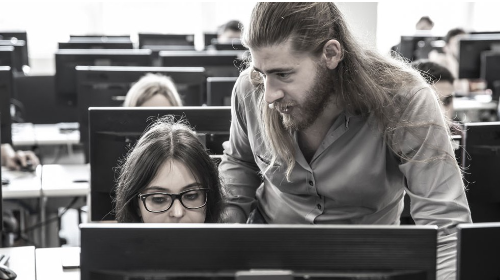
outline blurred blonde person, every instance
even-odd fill
[[[149,73],[144,76],[131,87],[126,96],[124,107],[159,107],[182,106],[182,102],[174,83],[169,77],[162,75]]]

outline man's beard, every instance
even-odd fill
[[[301,131],[311,126],[323,112],[330,102],[331,102],[334,91],[334,83],[332,73],[325,67],[318,66],[313,86],[305,92],[305,102],[300,105],[296,105],[292,113],[290,114],[282,114],[281,118],[285,129],[295,131]]]

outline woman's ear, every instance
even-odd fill
[[[326,63],[327,68],[331,70],[335,69],[343,58],[342,53],[341,45],[340,44],[337,40],[333,39],[327,41],[324,46],[323,49],[322,58]]]

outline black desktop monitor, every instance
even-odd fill
[[[1,124],[1,143],[12,143],[11,132],[11,120],[10,107],[12,95],[13,83],[13,72],[11,68],[7,66],[0,66],[0,102]]]
[[[14,42],[21,40],[25,43],[23,47],[22,48],[22,53],[20,57],[22,57],[21,61],[22,65],[28,65],[29,67],[29,58],[28,43],[27,32],[25,31],[0,31],[0,40],[8,40]]]
[[[194,34],[169,34],[147,33],[138,33],[139,41],[139,48],[143,48],[144,45],[159,45],[163,46],[168,45],[183,45],[194,46]]]
[[[459,39],[459,61],[458,78],[463,79],[477,79],[481,78],[480,70],[481,68],[481,53],[485,51],[497,50],[500,51],[500,35],[490,34],[485,34],[481,35],[472,35]]]
[[[98,39],[102,41],[114,40],[119,39],[130,40],[130,35],[108,35],[96,34],[93,34],[89,35],[70,35],[70,41],[77,39]]]
[[[236,77],[208,77],[207,80],[207,106],[231,106],[231,97],[233,89],[235,83],[238,78]]]
[[[229,132],[231,115],[230,107],[187,107],[147,108],[143,107],[127,108],[102,108],[93,107],[89,108],[90,157],[91,176],[90,207],[90,221],[115,220],[112,210],[112,199],[114,195],[115,177],[114,168],[118,166],[118,160],[123,159],[127,152],[135,143],[155,117],[159,117],[167,115],[174,115],[177,119],[184,117],[197,133],[206,135],[206,146],[211,154],[222,154],[222,142],[229,140]]]
[[[22,40],[13,41],[7,40],[0,40],[0,47],[4,47],[9,46],[14,47],[13,59],[12,63],[14,68],[13,69],[18,72],[22,72],[23,70],[23,65],[28,65],[24,63],[25,58],[24,57],[24,50],[26,47],[26,42]]]
[[[482,52],[481,57],[481,64],[480,75],[481,79],[484,79],[487,83],[487,88],[492,89],[492,99],[498,101],[499,101],[500,91],[500,50],[495,52],[493,51],[488,51]]]
[[[0,236],[1,238],[0,243],[0,247],[2,247],[3,243],[3,200],[3,192],[1,186],[0,189],[0,221],[2,221],[0,224]],[[2,188],[4,184],[4,182],[2,176],[1,166],[0,169],[0,181],[2,184]],[[0,139],[2,139],[3,133],[3,132],[0,128]],[[0,119],[1,119],[3,115],[1,111],[0,112]],[[2,158],[1,149],[0,150],[0,159]],[[0,144],[3,143],[2,141]]]
[[[218,34],[216,33],[204,33],[204,42],[205,48],[212,44],[212,40],[216,39],[218,38]]]
[[[85,157],[87,163],[89,158],[88,149],[88,107],[115,107],[122,106],[128,91],[135,82],[148,73],[156,73],[168,76],[173,80],[180,95],[184,106],[201,106],[204,102],[204,85],[206,78],[204,68],[198,67],[181,67],[177,68],[161,67],[89,66],[77,66],[78,100],[78,105],[80,136],[81,142],[84,142]]]
[[[58,43],[59,49],[133,49],[133,42],[129,39],[108,39],[104,40],[100,38],[73,38],[68,42],[62,42]]]
[[[163,51],[159,53],[161,61],[161,65],[165,67],[205,67],[208,77],[238,77],[242,66],[242,57],[245,51],[168,51]]]
[[[432,43],[442,39],[442,37],[428,34],[430,35],[401,36],[400,43],[396,51],[403,57],[411,61],[422,59],[427,59],[430,52],[434,49],[439,50],[439,47],[437,47]]]
[[[355,279],[436,279],[437,226],[333,225],[266,225],[224,224],[146,224],[142,223],[128,224],[88,223],[80,225],[81,233],[80,273],[82,280],[97,279]]]
[[[8,66],[12,68],[14,68],[14,60],[15,62],[14,54],[14,50],[15,50],[13,46],[0,46],[0,66]]]
[[[96,50],[92,49],[86,50],[68,50],[58,50],[55,55],[56,67],[56,99],[58,104],[64,106],[76,107],[77,101],[76,66],[152,66],[151,50],[141,50],[133,49],[127,50],[123,49],[119,50]]]
[[[500,279],[499,253],[500,251],[500,223],[475,223],[473,224],[458,224],[457,229],[457,280],[480,279]]]
[[[462,161],[462,166],[464,169],[464,183],[467,189],[466,193],[474,222],[493,222],[500,221],[500,178],[499,174],[500,160],[500,122],[480,122],[478,123],[465,123],[464,128],[465,134]]]
[[[242,51],[249,50],[240,42],[242,41],[238,39],[234,39],[230,42],[220,42],[215,39],[216,40],[212,40],[212,44],[211,44],[214,48],[216,50],[238,50]]]

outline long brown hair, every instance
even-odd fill
[[[373,114],[377,121],[376,125],[387,139],[392,150],[399,150],[397,141],[392,141],[392,137],[397,129],[401,127],[422,127],[422,124],[411,124],[399,118],[408,105],[408,99],[416,92],[411,92],[412,86],[425,83],[421,76],[404,61],[382,56],[378,52],[362,46],[355,40],[338,8],[332,2],[310,3],[261,2],[254,7],[249,24],[244,30],[243,43],[251,49],[258,49],[262,47],[275,46],[290,40],[294,51],[301,52],[307,52],[318,56],[323,52],[323,47],[328,40],[335,39],[340,43],[342,60],[332,72],[334,83],[334,97],[338,103],[342,105],[347,112],[366,116]],[[295,164],[294,149],[292,132],[285,129],[282,123],[280,114],[275,110],[269,109],[263,98],[264,87],[257,75],[250,75],[260,97],[259,107],[261,111],[263,138],[270,152],[272,166],[276,162],[287,165],[286,174],[288,179]],[[401,158],[407,159],[412,156],[400,154]],[[405,89],[408,94],[401,96]]]

